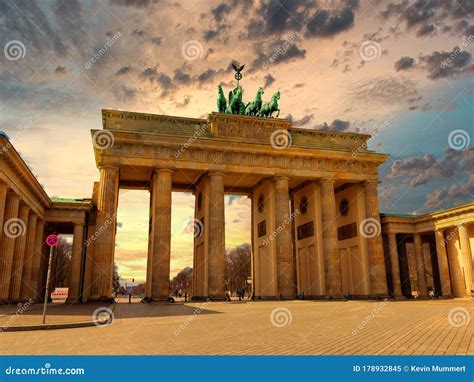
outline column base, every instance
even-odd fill
[[[99,297],[89,297],[87,300],[87,302],[95,303],[98,302],[105,303],[103,302],[114,303],[115,301],[115,299],[113,297],[101,296]]]
[[[78,298],[71,298],[66,299],[65,303],[70,304],[77,304],[82,302],[80,298],[76,297]]]
[[[174,303],[175,301],[176,300],[172,297],[168,296],[169,297],[145,297],[143,300],[143,302],[148,303]]]

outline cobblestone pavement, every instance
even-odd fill
[[[362,354],[437,355],[474,354],[473,324],[471,318],[474,314],[474,301],[465,299],[434,301],[342,301],[338,302],[320,301],[224,302],[202,303],[178,303],[165,305],[119,304],[115,305],[115,320],[111,326],[41,331],[0,333],[0,354]]]

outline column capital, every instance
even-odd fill
[[[166,168],[158,167],[160,168],[155,168],[153,171],[153,175],[157,175],[161,173],[167,173],[172,174],[174,173],[174,169],[165,167]]]
[[[102,164],[98,166],[99,170],[104,170],[119,171],[120,167],[119,165],[111,164]]]
[[[209,176],[223,176],[225,175],[225,171],[221,170],[209,170],[207,174]]]
[[[290,178],[290,176],[286,174],[277,174],[275,175],[274,175],[273,179],[276,180],[284,180],[288,181]]]
[[[10,190],[7,194],[7,198],[10,199],[14,199],[14,200],[16,199],[21,200],[21,197],[12,190]]]
[[[330,185],[334,185],[336,179],[333,177],[322,177],[324,178],[320,178],[319,183],[322,184]]]
[[[380,183],[378,179],[366,179],[363,183],[365,184],[363,185],[369,186],[373,186],[377,187],[379,183]]]

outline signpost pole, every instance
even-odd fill
[[[49,235],[46,239],[46,243],[50,246],[50,250],[49,254],[48,265],[47,276],[45,288],[45,293],[43,309],[43,324],[45,324],[48,299],[49,295],[49,290],[51,275],[52,265],[53,249],[58,243],[59,239],[57,235]]]

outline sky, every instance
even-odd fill
[[[91,198],[93,181],[99,180],[94,158],[90,130],[101,128],[101,108],[107,108],[200,118],[216,110],[217,85],[221,84],[226,92],[234,87],[232,62],[244,64],[243,77],[244,99],[252,100],[259,86],[265,87],[264,101],[279,89],[281,115],[302,128],[371,133],[370,148],[391,156],[380,168],[379,198],[382,212],[423,214],[474,200],[473,98],[474,2],[465,0],[377,1],[373,0],[297,1],[162,1],[158,0],[36,1],[0,0],[0,46],[4,48],[0,61],[0,129],[5,131],[50,196]],[[141,279],[145,275],[148,211],[148,192],[120,190],[116,259],[122,277]],[[172,230],[172,275],[192,263],[192,238],[184,228],[193,214],[194,197],[189,194],[173,193]],[[226,196],[226,247],[230,248],[249,240],[250,219],[249,202],[246,198]]]

